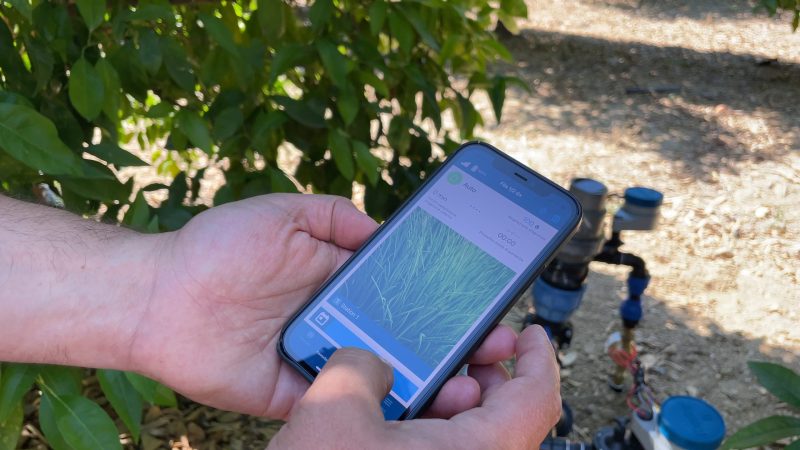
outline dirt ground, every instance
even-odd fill
[[[650,186],[665,193],[661,225],[655,232],[624,232],[625,250],[643,256],[653,277],[644,299],[646,310],[636,338],[651,384],[660,400],[675,394],[697,395],[719,407],[730,431],[773,413],[790,413],[755,383],[746,366],[748,360],[778,361],[800,370],[800,101],[800,32],[792,34],[788,19],[753,14],[748,2],[712,0],[649,0],[560,2],[528,0],[530,19],[522,24],[522,33],[505,41],[515,57],[515,63],[496,69],[519,76],[532,88],[530,93],[516,88],[508,94],[502,125],[495,125],[488,100],[477,98],[488,124],[479,131],[481,137],[566,186],[574,176],[597,178],[618,194],[633,185]],[[602,347],[607,336],[619,326],[618,306],[625,293],[626,270],[594,263],[582,306],[573,317],[575,362],[562,371],[563,394],[575,413],[574,439],[590,440],[596,429],[627,413],[623,395],[611,392],[605,383],[612,366]],[[215,410],[182,400],[181,410],[153,408],[146,414],[142,448],[262,448],[281,424]],[[518,324],[531,299],[525,296],[506,321]],[[42,448],[34,425],[26,426],[26,448]],[[667,88],[672,94],[625,94],[628,88]]]
[[[692,1],[614,1],[583,1],[580,7],[565,7],[562,2],[529,1],[530,16],[520,36],[506,40],[517,62],[507,70],[525,80],[534,90],[529,94],[520,90],[509,96],[502,125],[484,127],[481,136],[564,185],[575,176],[595,177],[617,193],[632,185],[650,186],[665,193],[661,226],[654,232],[623,232],[627,250],[644,257],[653,278],[645,297],[645,318],[637,332],[637,343],[648,369],[648,379],[660,398],[680,394],[697,395],[719,407],[730,430],[774,413],[789,412],[755,383],[746,366],[748,360],[777,361],[800,369],[800,135],[800,33],[791,34],[787,18],[773,19],[752,14],[746,2]],[[581,309],[573,316],[576,362],[562,372],[563,395],[575,411],[575,439],[589,440],[596,429],[627,411],[623,395],[612,393],[605,384],[612,364],[602,351],[606,336],[619,327],[618,306],[625,293],[626,270],[594,263]],[[626,94],[626,88],[666,88],[677,90],[670,94]]]

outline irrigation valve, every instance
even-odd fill
[[[611,234],[607,236],[606,218],[609,195],[607,187],[599,181],[587,178],[572,179],[569,190],[580,202],[583,208],[584,218],[576,235],[568,242],[533,285],[532,291],[535,313],[526,317],[526,324],[538,324],[543,326],[559,349],[569,348],[573,331],[569,318],[579,307],[587,287],[586,281],[591,261],[597,261],[609,264],[630,266],[631,270],[628,280],[628,298],[623,301],[620,307],[622,329],[617,341],[611,345],[609,354],[618,365],[623,359],[635,358],[635,346],[633,342],[633,330],[643,317],[641,298],[650,280],[644,260],[638,256],[620,251],[622,244],[621,235],[622,231],[646,231],[656,228],[663,196],[660,192],[644,187],[632,187],[625,190],[623,204],[618,208],[611,221]],[[626,367],[618,367],[610,380],[610,386],[621,390]]]

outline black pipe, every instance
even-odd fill
[[[631,276],[639,278],[648,278],[649,274],[646,268],[645,260],[631,253],[620,252],[619,248],[623,243],[618,232],[614,232],[609,240],[604,244],[601,252],[592,259],[595,261],[616,265],[624,265],[632,268]]]

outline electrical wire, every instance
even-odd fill
[[[635,345],[631,344],[631,350],[629,353],[620,347],[611,347],[608,351],[609,356],[616,365],[624,368],[632,374],[633,382],[626,396],[626,403],[630,409],[643,419],[648,420],[652,418],[654,413],[653,406],[658,403],[652,390],[646,383],[644,376],[644,370],[638,357],[638,353]]]

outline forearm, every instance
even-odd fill
[[[44,363],[123,369],[129,369],[129,349],[138,321],[148,304],[156,272],[159,237],[144,235],[112,225],[100,224],[60,210],[13,200],[0,195],[0,361]]]

